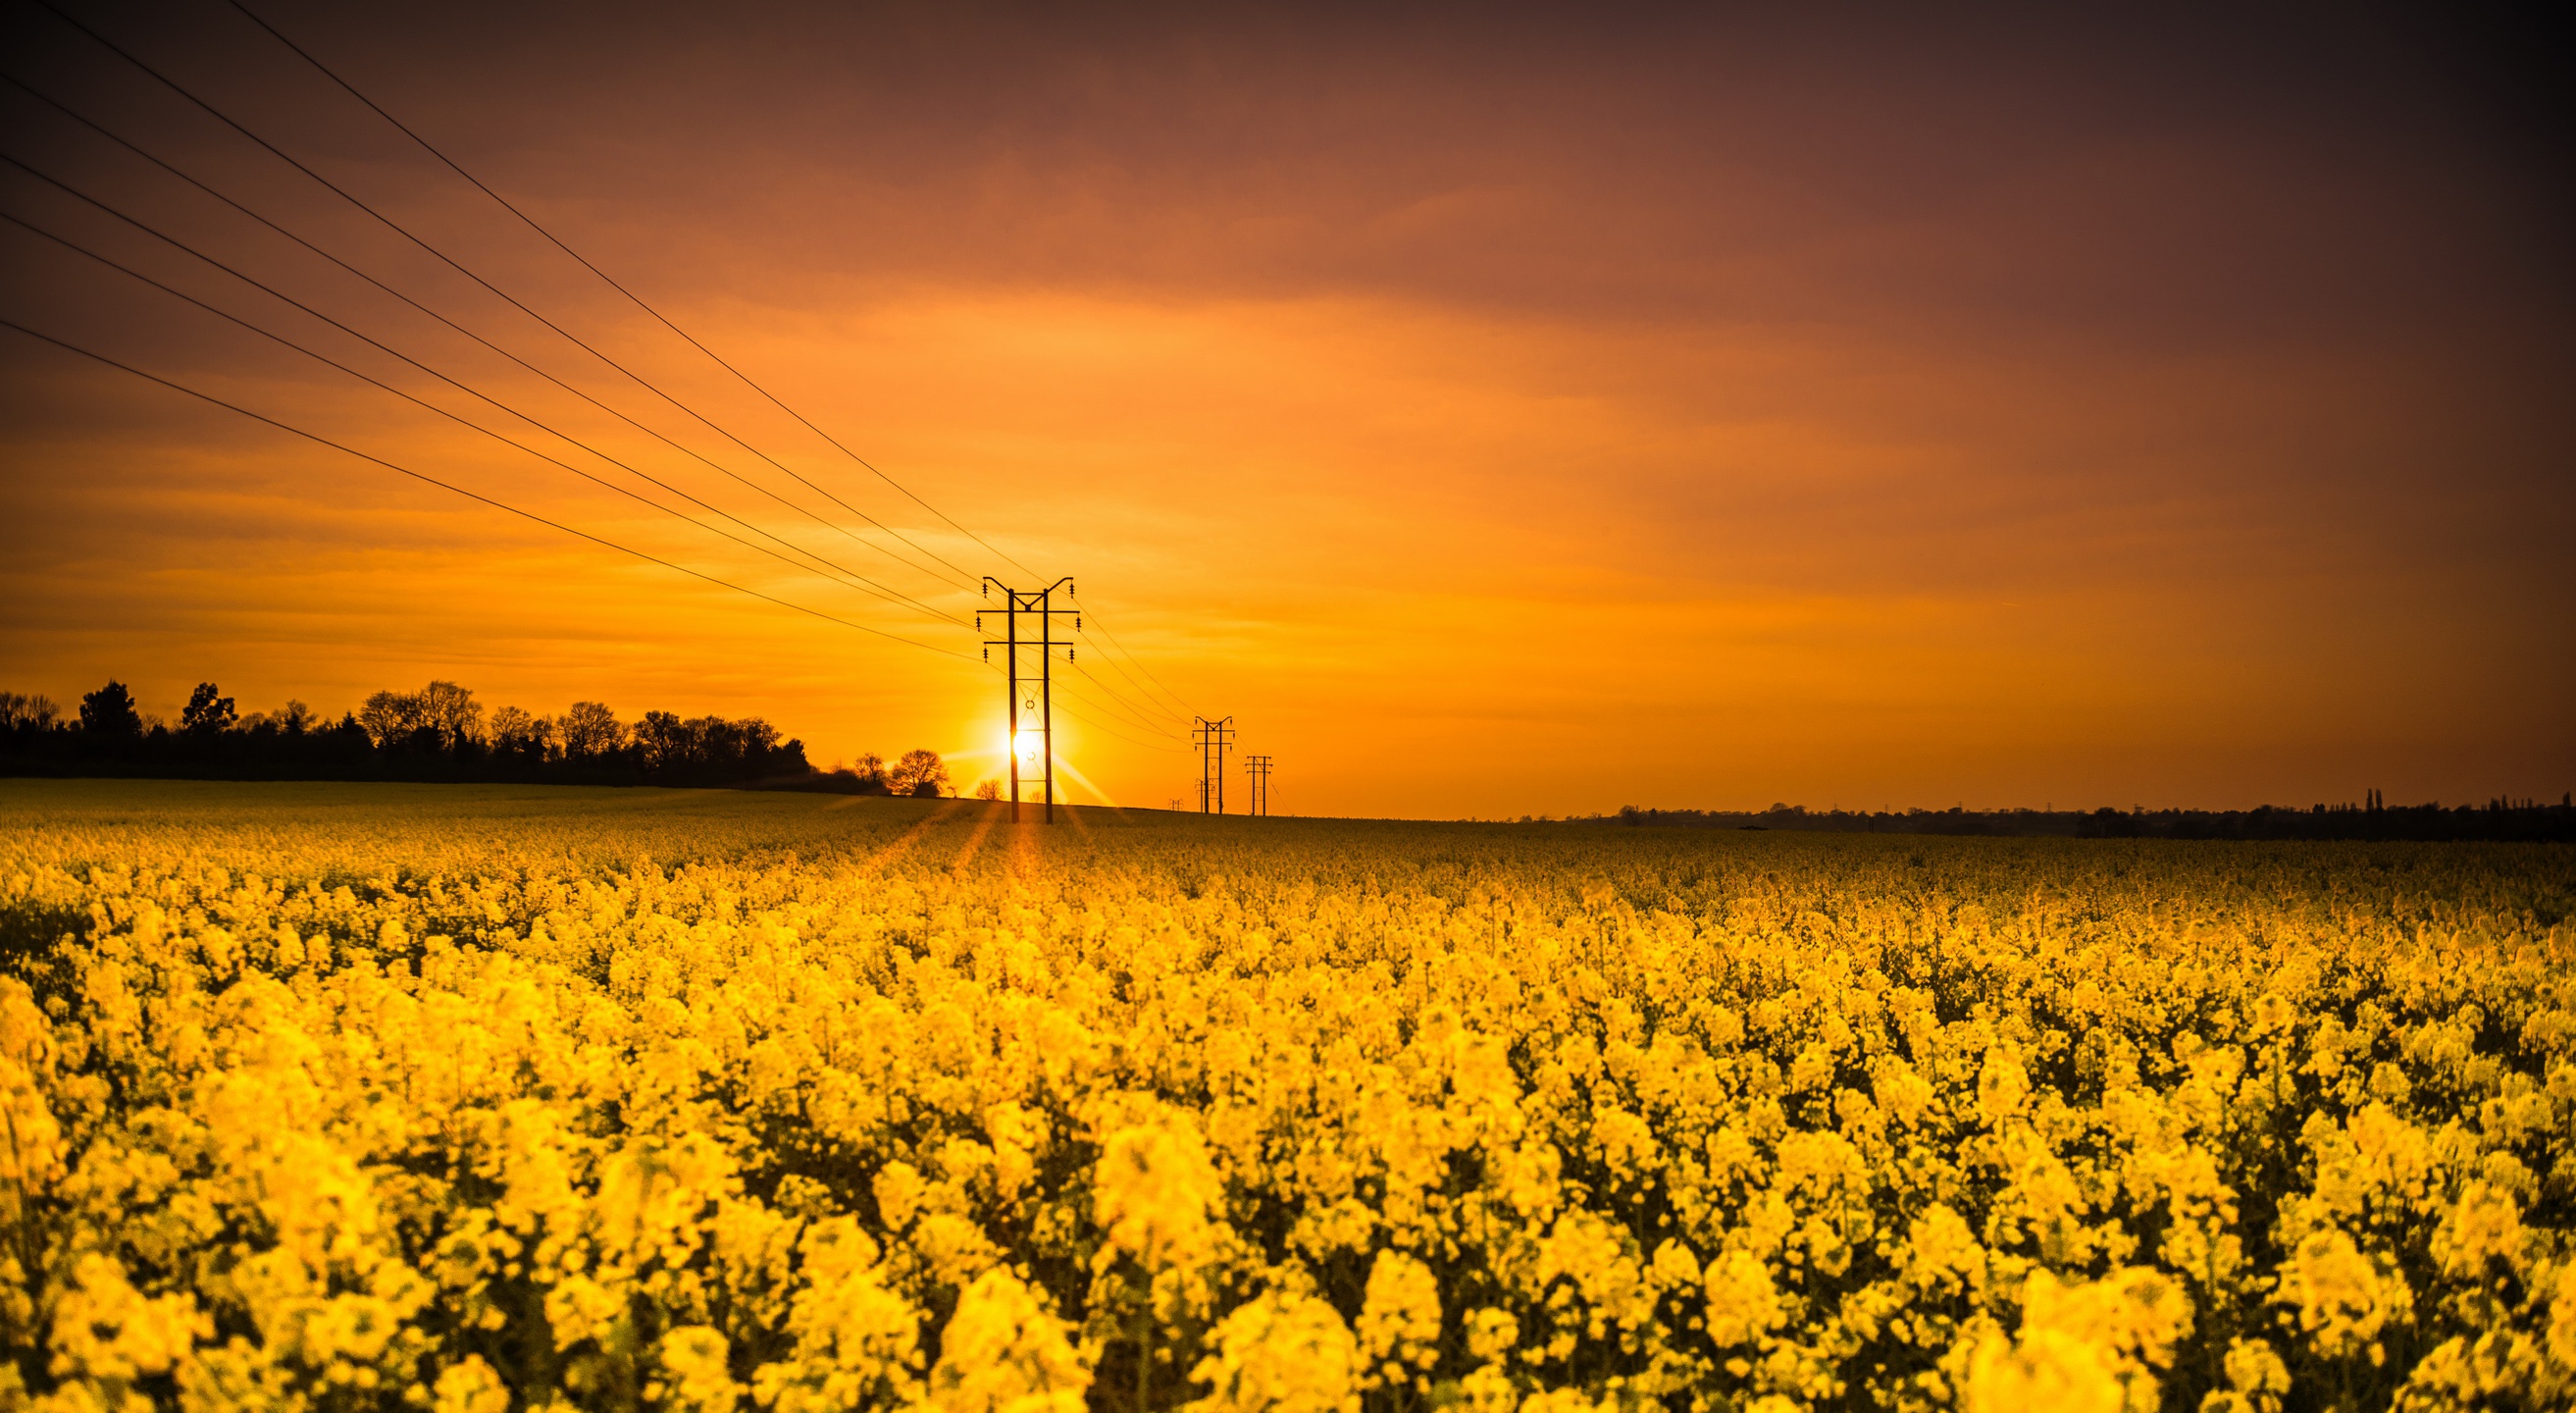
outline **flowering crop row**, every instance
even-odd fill
[[[1016,831],[976,804],[654,793],[0,782],[0,1407],[234,1409],[1069,1409],[2194,1408],[2566,1407],[2576,1399],[2576,854],[2554,846],[2265,845],[1905,839],[1104,816]]]

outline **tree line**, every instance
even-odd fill
[[[366,779],[809,789],[858,794],[941,796],[952,792],[949,773],[936,751],[911,750],[890,764],[871,754],[850,767],[820,772],[807,760],[803,744],[759,717],[733,719],[652,710],[627,723],[600,701],[577,701],[558,716],[545,717],[508,704],[489,711],[470,689],[440,679],[412,692],[378,691],[334,721],[296,700],[245,717],[214,682],[198,683],[175,725],[141,711],[127,685],[114,680],[84,696],[69,716],[45,695],[0,692],[0,774],[165,776],[243,779]]]
[[[2479,804],[2388,805],[2375,789],[2364,802],[2301,807],[2265,805],[2246,810],[2150,809],[2071,811],[2016,809],[1985,810],[1815,811],[1784,803],[1759,812],[1623,808],[1616,814],[1575,821],[1639,827],[1991,836],[2038,836],[2207,840],[2576,841],[2576,796],[2564,795],[2559,802],[2501,796]]]

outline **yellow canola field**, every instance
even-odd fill
[[[2561,847],[2015,841],[1109,815],[1014,830],[976,803],[520,788],[0,782],[0,1407],[48,1409],[1012,1409],[2048,1409],[2564,1408],[2576,1401],[2576,853]]]

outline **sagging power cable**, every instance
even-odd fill
[[[650,553],[633,548],[412,469],[266,415],[1,316],[0,325],[85,358],[424,483],[646,562],[818,619],[980,666],[979,660],[734,583]]]
[[[40,7],[428,254],[698,422],[872,526],[947,568],[962,585],[971,587],[975,579],[959,567],[836,496],[552,320],[296,158],[183,85],[47,0],[36,0]],[[914,568],[941,578],[936,572],[914,563]]]

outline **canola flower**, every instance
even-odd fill
[[[2576,1402],[2576,853],[2556,847],[2012,841],[1082,816],[1066,828],[1010,830],[979,805],[655,792],[0,781],[0,1408],[394,1410],[1411,1410],[2564,1408]]]

